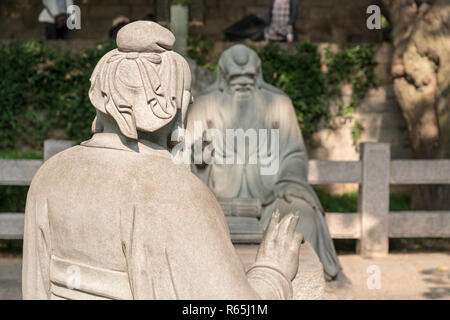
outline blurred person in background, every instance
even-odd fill
[[[268,27],[265,33],[266,40],[270,41],[289,42],[293,42],[298,40],[295,28],[295,22],[297,18],[298,12],[298,0],[270,0],[269,6],[268,21]]]
[[[115,40],[117,36],[117,34],[121,28],[130,23],[136,21],[135,19],[131,19],[128,17],[122,15],[113,19],[111,28],[109,29],[108,33],[108,37]],[[156,21],[154,14],[150,13],[144,16],[141,20],[148,21]]]
[[[67,27],[67,20],[69,15],[67,13],[67,8],[73,4],[73,0],[43,0],[42,2],[44,7],[39,16],[38,21],[45,24],[45,36],[47,40],[58,40],[56,39],[68,40],[72,38],[71,31]]]
[[[122,27],[130,23],[131,21],[131,19],[125,16],[119,16],[113,19],[111,28],[109,30],[108,35],[110,39],[114,39],[115,40],[117,36],[117,34]]]

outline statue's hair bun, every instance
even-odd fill
[[[119,51],[126,52],[149,52],[160,53],[165,51],[172,50],[173,46],[175,42],[175,38],[171,31],[154,22],[148,21],[137,21],[132,23],[128,24],[121,28],[117,35],[116,41]]]

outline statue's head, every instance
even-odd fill
[[[154,22],[144,21],[137,21],[124,26],[119,32],[116,40],[118,48],[107,53],[98,63],[91,77],[91,87],[89,93],[90,100],[97,110],[97,121],[103,116],[112,117],[123,135],[131,139],[138,139],[138,132],[151,133],[169,125],[177,124],[182,127],[187,109],[191,101],[191,77],[189,67],[184,58],[171,50],[175,41],[174,35],[167,29]],[[94,127],[100,128],[102,124],[94,123]]]
[[[261,69],[261,61],[255,51],[243,45],[235,45],[223,52],[219,60],[217,80],[219,89],[221,91],[229,90],[233,95],[246,96],[252,93],[255,88],[260,88],[263,83]]]

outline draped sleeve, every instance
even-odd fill
[[[279,138],[280,166],[275,185],[275,191],[279,194],[288,187],[294,187],[300,192],[303,199],[311,205],[316,207],[321,208],[320,202],[312,188],[308,183],[308,171],[309,167],[307,150],[306,150],[302,134],[298,124],[294,108],[289,98],[285,96],[278,96],[276,118],[279,118]]]

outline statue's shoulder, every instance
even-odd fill
[[[262,90],[263,94],[267,97],[267,101],[272,101],[272,105],[282,109],[293,109],[293,106],[292,101],[288,95],[281,90],[272,86],[269,87],[271,88],[263,87]]]
[[[34,176],[30,185],[30,191],[37,190],[42,190],[43,186],[47,186],[49,185],[48,181],[51,181],[54,177],[64,178],[70,167],[79,162],[81,154],[80,153],[80,147],[81,146],[77,145],[56,154],[42,164]]]
[[[77,145],[60,152],[51,157],[43,163],[37,172],[34,178],[36,178],[43,174],[48,172],[53,171],[59,167],[66,165],[67,162],[72,162],[72,166],[81,156],[82,158],[82,153],[79,145]]]

